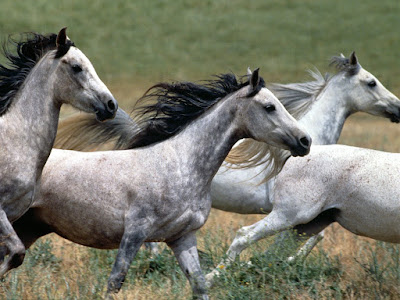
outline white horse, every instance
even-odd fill
[[[342,56],[332,58],[332,63],[338,68],[338,74],[331,76],[323,76],[317,71],[311,73],[315,80],[310,82],[269,86],[288,111],[296,117],[299,121],[310,133],[313,139],[313,144],[335,144],[338,140],[347,117],[356,112],[365,112],[370,114],[387,118],[394,122],[399,122],[400,116],[400,100],[389,91],[370,73],[361,67],[354,52],[347,58]],[[278,149],[272,152],[270,147],[250,139],[243,141],[230,152],[227,160],[234,163],[239,164],[239,168],[224,164],[213,179],[211,186],[212,207],[222,210],[245,214],[268,213],[272,211],[273,203],[270,198],[270,194],[274,189],[274,179],[269,180],[271,168],[278,172],[283,165],[274,163],[275,159],[282,162],[288,154]],[[115,118],[109,122],[99,124],[95,119],[90,116],[79,115],[66,119],[60,127],[57,146],[70,149],[88,150],[113,138],[117,138],[116,148],[123,149],[127,147],[126,141],[130,140],[136,125],[128,115],[119,109]],[[302,253],[308,253],[323,236],[323,232],[312,238],[304,245]],[[282,242],[288,234],[283,234],[276,240]]]
[[[327,85],[318,85],[318,81],[314,82],[314,86],[309,83],[300,84],[281,85],[269,88],[282,100],[295,103],[294,99],[300,96],[299,91],[306,92],[321,87],[316,95],[314,104],[299,120],[311,134],[314,145],[333,144],[337,142],[346,118],[355,112],[360,111],[388,118],[392,121],[398,123],[400,119],[400,100],[390,92],[371,74],[362,68],[353,51],[348,60],[342,56],[333,58],[333,62],[341,71],[327,81]],[[252,168],[226,170],[220,169],[212,183],[213,207],[229,211],[255,213],[260,210],[265,213],[271,213],[275,206],[275,200],[272,196],[281,186],[276,186],[275,181],[289,181],[286,177],[287,172],[283,172],[265,184],[257,186],[255,180],[261,181],[263,165]],[[305,257],[324,236],[324,231],[318,231],[315,236],[303,235],[301,231],[296,231],[298,241],[304,241],[305,236],[310,238],[291,260],[297,257]],[[221,266],[229,264],[230,259],[221,262],[215,270],[206,275],[208,287],[212,285],[214,277],[218,272]],[[237,155],[242,162],[246,152],[252,145],[240,145]],[[281,232],[275,243],[288,244],[284,241],[290,236],[287,232]],[[246,235],[249,245],[256,241],[254,236],[250,234]],[[303,190],[303,186],[300,184],[291,186],[296,191]],[[251,230],[255,236],[260,236],[255,232],[261,227],[255,227]],[[229,257],[236,256],[237,252],[229,250]],[[283,169],[292,168],[292,164],[287,163]],[[246,199],[245,204],[240,204],[240,199]],[[295,207],[296,203],[291,203],[290,208]],[[242,231],[240,229],[237,236],[241,236]],[[255,164],[261,161],[256,157]],[[244,179],[253,177],[249,182]],[[325,115],[331,116],[325,119]],[[291,188],[286,186],[285,190]],[[232,245],[236,243],[235,239]]]
[[[211,207],[210,186],[212,179],[232,147],[241,138],[250,137],[269,144],[291,150],[293,155],[306,155],[309,151],[311,141],[308,135],[298,127],[294,118],[290,116],[276,97],[261,84],[256,70],[248,81],[239,84],[232,74],[223,75],[205,85],[199,85],[189,82],[169,84],[162,83],[150,88],[151,96],[155,96],[156,104],[145,107],[144,111],[152,116],[142,124],[129,142],[131,148],[143,146],[139,149],[88,153],[54,149],[44,169],[41,189],[31,209],[13,224],[27,248],[43,234],[54,232],[74,242],[101,249],[120,248],[108,283],[107,293],[119,292],[130,264],[142,243],[146,241],[163,241],[172,249],[192,287],[194,297],[208,299],[205,286],[205,279],[201,271],[196,246],[196,232],[206,221]]]
[[[32,33],[19,42],[9,39],[16,47],[16,52],[5,51],[5,55],[8,60],[8,65],[0,65],[0,243],[7,248],[9,256],[0,266],[0,277],[9,270],[21,264],[25,254],[25,248],[10,224],[26,212],[32,203],[40,182],[42,170],[52,148],[56,134],[60,109],[63,103],[70,104],[81,110],[95,114],[99,120],[104,120],[114,117],[117,110],[117,102],[104,84],[99,78],[87,57],[67,39],[65,27],[59,33],[46,36]]]
[[[400,243],[400,188],[400,154],[384,152],[342,145],[314,145],[306,158],[289,159],[284,168],[275,181],[275,190],[270,193],[270,198],[273,202],[273,207],[269,215],[263,219],[250,226],[242,227],[238,232],[227,253],[227,258],[218,265],[217,269],[225,267],[231,263],[245,248],[261,239],[287,229],[294,228],[298,233],[309,237],[316,236],[325,228],[333,222],[337,222],[346,229],[355,234],[387,242]],[[215,269],[210,275],[219,274]]]

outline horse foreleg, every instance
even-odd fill
[[[8,271],[21,265],[25,256],[25,248],[23,244],[17,235],[11,224],[8,219],[6,213],[2,210],[0,210],[0,246],[4,261],[0,264],[0,278]],[[5,260],[4,257],[8,252],[8,256]]]
[[[219,274],[219,271],[227,267],[239,256],[241,252],[252,244],[256,242],[261,239],[287,229],[291,227],[291,223],[286,219],[284,215],[281,215],[272,211],[268,216],[252,225],[244,227],[238,230],[237,234],[227,252],[227,257],[221,261],[213,271],[206,275],[207,287],[211,287],[214,281],[214,277]]]
[[[265,256],[278,256],[280,257],[285,254],[291,257],[294,257],[298,255],[292,255],[299,247],[301,242],[302,243],[310,237],[313,241],[313,237],[308,236],[303,233],[298,233],[295,231],[290,229],[284,231],[277,234],[272,245],[268,247],[268,248],[264,253]],[[304,254],[305,250],[304,246],[301,248]],[[308,252],[307,254],[303,257],[307,256]]]
[[[206,290],[205,278],[201,270],[199,258],[197,248],[197,242],[195,232],[191,232],[175,241],[167,244],[173,251],[179,263],[182,270],[188,279],[192,288],[193,294],[193,298],[198,299],[209,299],[207,295]]]
[[[118,251],[117,256],[108,281],[107,294],[107,298],[112,297],[110,293],[118,293],[124,281],[130,265],[136,254],[143,243],[146,237],[145,232],[137,225],[132,223],[131,225],[125,227],[125,230]]]
[[[322,231],[317,234],[309,238],[305,244],[299,249],[295,255],[288,257],[288,261],[291,262],[297,259],[302,259],[306,258],[311,251],[317,244],[319,242],[323,239],[324,235],[324,231]]]
[[[306,242],[295,255],[291,255],[288,257],[288,261],[292,261],[296,259],[304,259],[311,251],[315,247],[317,243],[323,239],[324,235],[323,231],[326,227],[335,222],[337,215],[340,211],[336,208],[332,208],[321,212],[314,218],[306,223],[302,224],[297,224],[294,228],[294,232],[290,231],[281,232],[276,239],[272,249],[278,253],[282,252],[282,250],[287,248],[291,245],[290,241],[294,233],[295,242],[294,249],[289,249],[289,251],[292,250],[292,253],[297,249],[300,242],[304,242],[304,240],[308,239]],[[266,254],[271,253],[271,249],[267,249]]]

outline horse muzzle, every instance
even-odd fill
[[[391,122],[396,123],[400,123],[400,110],[397,115],[391,112],[388,112],[387,110],[386,114],[387,118],[389,118]]]
[[[312,141],[311,137],[307,136],[305,136],[297,140],[297,144],[293,147],[291,147],[290,152],[291,150],[291,155],[295,157],[300,156],[304,156],[308,154],[309,154],[311,146]]]
[[[97,120],[102,122],[114,118],[118,109],[118,104],[116,100],[114,99],[110,99],[106,103],[105,102],[103,107],[98,107],[95,109],[96,117]]]

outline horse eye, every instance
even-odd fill
[[[78,73],[82,71],[82,69],[80,65],[76,64],[75,64],[71,66],[72,70],[76,73]]]
[[[377,81],[373,80],[369,82],[368,81],[368,86],[371,87],[375,87],[376,86],[376,82]]]
[[[265,106],[265,110],[269,113],[274,111],[276,110],[275,105],[270,104]]]

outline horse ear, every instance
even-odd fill
[[[247,76],[250,83],[250,81],[252,73],[251,69],[250,68],[249,66],[247,69]]]
[[[350,65],[356,65],[358,64],[358,60],[356,56],[355,51],[354,51],[350,54],[349,61]]]
[[[250,80],[250,84],[253,90],[257,88],[259,84],[260,80],[259,73],[259,68],[258,68],[252,72]]]
[[[249,79],[252,74],[252,72],[249,66],[247,69],[247,74],[249,77]]]
[[[60,46],[65,45],[67,40],[67,38],[66,31],[67,27],[65,27],[61,29],[57,36],[56,41],[56,45],[58,49],[59,47]]]

